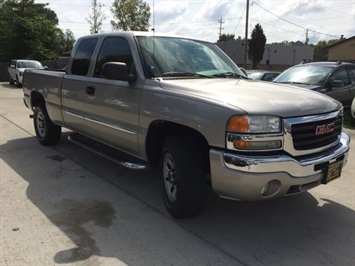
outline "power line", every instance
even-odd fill
[[[273,13],[265,8],[261,6],[257,3],[254,0],[253,3],[254,4],[256,5],[265,11],[278,18],[286,22],[295,26],[303,29],[307,31],[311,31],[319,34],[326,35],[332,37],[338,38],[340,36],[336,36],[328,34],[323,33],[313,30],[307,28],[294,23],[287,20]]]
[[[246,10],[246,7],[245,7],[241,17],[240,18],[237,25],[236,26],[233,31],[232,34],[234,34],[240,23],[243,17]]]

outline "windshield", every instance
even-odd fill
[[[21,61],[23,62],[19,62],[17,67],[20,68],[43,68],[43,67],[39,62],[35,61]]]
[[[233,61],[222,52],[216,45],[211,43],[181,38],[163,37],[138,37],[139,48],[140,48],[148,75],[152,77],[177,76],[185,76],[214,77],[241,77],[246,78],[243,72],[235,65]]]
[[[333,67],[329,66],[313,65],[300,65],[302,66],[297,66],[286,70],[282,73],[276,78],[275,78],[274,82],[285,83],[295,83],[299,84],[318,85],[322,85],[333,68]]]

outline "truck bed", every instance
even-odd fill
[[[24,72],[23,87],[25,104],[30,108],[34,108],[34,104],[31,100],[30,93],[40,93],[44,99],[48,113],[51,120],[62,124],[61,105],[61,86],[63,78],[66,74],[66,72],[61,70],[41,70],[29,69]]]

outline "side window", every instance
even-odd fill
[[[274,78],[274,74],[268,73],[270,74],[265,74],[264,80],[267,81],[272,81]]]
[[[348,73],[349,75],[350,83],[353,85],[355,85],[355,66],[349,65],[351,66],[347,66]]]
[[[71,69],[71,73],[75,75],[83,75],[83,76],[87,75],[91,59],[97,42],[97,38],[93,38],[89,39],[85,39],[80,42],[75,54],[74,55]]]
[[[121,62],[126,63],[128,69],[131,69],[133,62],[132,54],[128,43],[126,39],[118,37],[109,37],[104,40],[98,56],[96,65],[95,67],[94,76],[101,77],[101,70],[103,65],[107,62]]]
[[[346,86],[350,84],[349,78],[346,70],[345,67],[342,67],[337,70],[336,71],[331,78],[331,82],[335,81],[336,80],[342,81],[344,84],[344,86]]]

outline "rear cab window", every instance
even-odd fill
[[[75,53],[73,57],[73,59],[71,69],[71,74],[76,75],[86,76],[88,73],[89,68],[92,57],[93,54],[98,40],[97,38],[87,38],[89,39],[85,39],[81,40]]]

